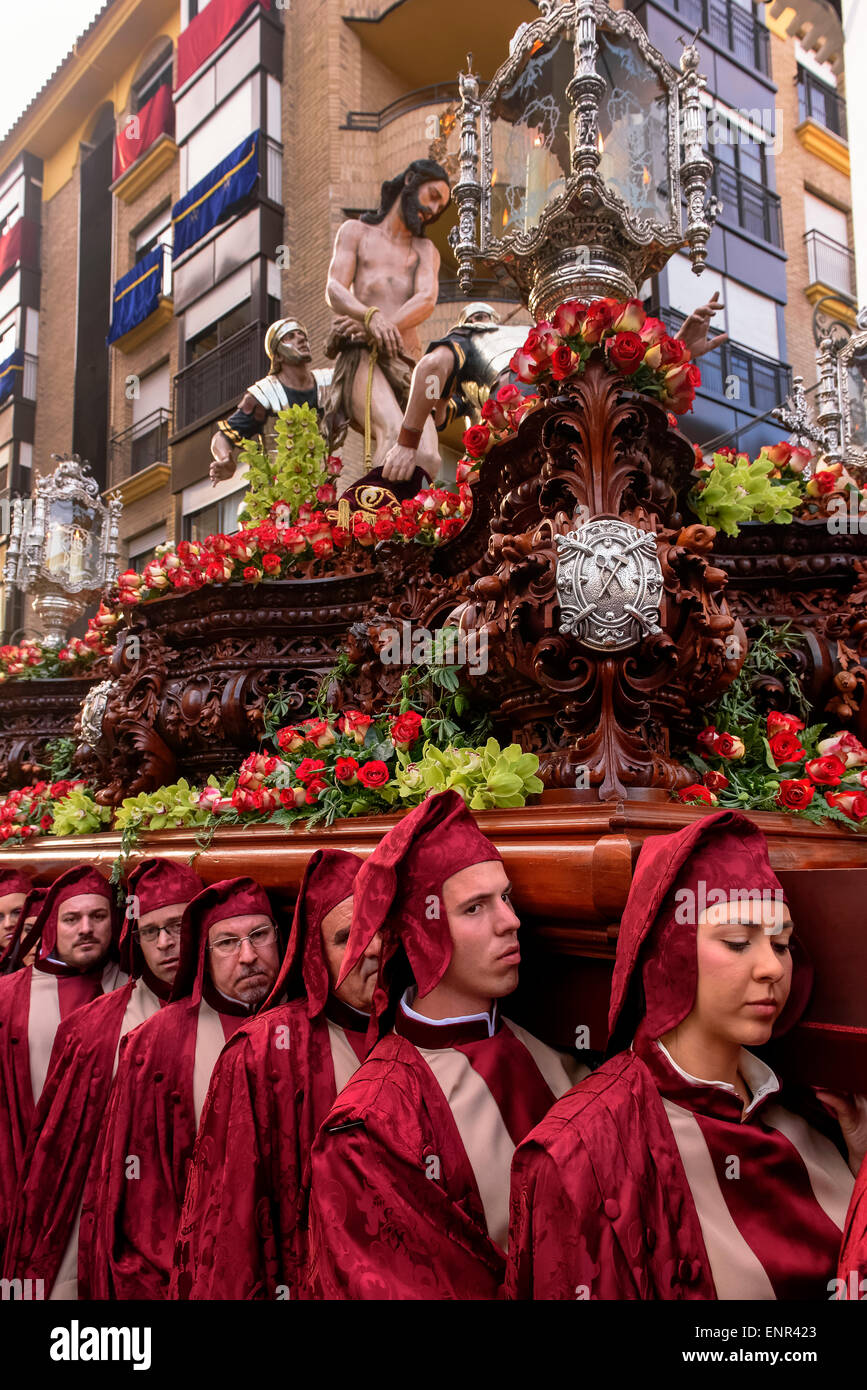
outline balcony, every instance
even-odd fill
[[[742,8],[732,0],[727,3],[723,0],[661,0],[664,4],[683,17],[687,28],[691,30],[700,29],[716,47],[728,52],[747,68],[768,76],[770,72],[769,41],[768,31],[756,20],[751,12]],[[627,0],[627,7],[634,11],[643,0]]]
[[[825,309],[839,319],[855,327],[855,258],[849,248],[816,229],[807,230],[804,238],[807,251],[808,267],[808,282],[804,291],[809,302],[815,305],[821,300]]]
[[[799,66],[797,81],[798,86],[799,120],[796,132],[805,148],[848,177],[850,173],[846,104],[835,89],[822,82],[806,69]]]
[[[728,165],[715,161],[711,184],[712,191],[723,203],[722,221],[730,220],[748,233],[777,247],[783,247],[780,196]]]
[[[111,439],[111,458],[113,474],[116,479],[126,478],[156,463],[166,463],[168,458],[168,443],[171,419],[169,409],[159,408],[146,417]]]
[[[115,283],[112,299],[112,319],[107,341],[110,346],[126,354],[136,350],[173,321],[174,312],[172,296],[172,254],[170,246],[159,243]]]
[[[378,132],[393,121],[403,115],[426,106],[459,102],[459,90],[457,82],[438,84],[417,89],[408,93],[391,103],[380,112],[348,111],[343,129],[349,130]]]
[[[702,380],[699,389],[701,393],[729,403],[734,409],[749,408],[761,414],[782,403],[791,388],[791,373],[788,365],[736,343],[729,342],[701,357],[698,362]],[[685,319],[685,315],[668,308],[650,311],[659,317],[671,333],[676,333]],[[732,395],[728,385],[733,381],[737,382],[738,394]]]
[[[113,162],[113,180],[110,190],[128,204],[134,202],[177,157],[177,147],[174,141],[174,113],[170,81],[159,88],[134,116],[126,118],[115,139]]]
[[[227,412],[233,410],[249,385],[264,375],[268,367],[263,344],[267,324],[255,321],[177,373],[174,379],[174,439],[180,433],[202,424],[215,421]]]

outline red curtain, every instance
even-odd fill
[[[164,133],[174,134],[174,110],[172,100],[171,86],[167,83],[156,92],[135,116],[128,118],[116,136],[113,161],[113,180],[117,179]]]
[[[20,262],[33,268],[37,268],[37,250],[38,224],[29,218],[20,218],[0,239],[0,280]]]
[[[178,40],[177,88],[181,87],[219,46],[233,28],[255,3],[270,10],[272,0],[211,0],[208,5],[181,33]]]

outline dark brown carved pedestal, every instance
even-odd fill
[[[72,737],[81,704],[87,692],[102,676],[94,666],[85,676],[50,679],[11,680],[0,683],[0,793],[33,783],[46,775],[46,743],[61,737]]]

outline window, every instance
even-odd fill
[[[157,527],[130,539],[128,543],[128,553],[129,567],[141,573],[147,563],[155,557],[156,546],[166,542],[166,527],[164,523]]]
[[[8,231],[23,215],[23,209],[25,189],[25,177],[22,173],[0,192],[0,236]]]
[[[202,542],[208,535],[221,534],[231,534],[239,529],[238,516],[246,492],[245,488],[237,489],[226,497],[189,513],[184,516],[184,539],[195,542]]]
[[[18,310],[14,309],[10,315],[0,322],[0,361],[5,361],[16,348],[17,336]]]
[[[247,136],[260,127],[259,96],[258,77],[252,77],[215,109],[210,117],[189,137],[181,152],[181,196],[187,192],[204,177]]]
[[[667,264],[669,307],[686,316],[717,291],[726,308],[712,321],[712,329],[718,332],[727,331],[732,342],[772,358],[779,358],[779,342],[775,301],[752,290],[732,279],[712,270],[705,270],[699,283],[685,257],[677,253]]]
[[[172,83],[173,51],[171,41],[167,40],[166,45],[144,73],[134,80],[131,91],[131,110],[138,113],[156,93],[160,87]]]
[[[186,347],[187,363],[193,362],[220,345],[249,324],[252,319],[252,310],[251,301],[249,298],[188,341]]]
[[[854,290],[853,258],[849,248],[848,221],[846,212],[805,191],[805,241],[807,250],[809,282],[822,284],[851,296]]]
[[[812,120],[845,141],[848,137],[845,102],[824,76],[820,78],[799,63],[797,78],[799,110],[799,121]]]

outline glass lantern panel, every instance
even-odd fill
[[[847,410],[847,419],[845,423],[846,441],[862,450],[867,450],[867,351],[862,358],[861,353],[848,368],[847,377],[845,403]]]
[[[598,52],[596,67],[607,83],[599,109],[600,174],[607,186],[619,195],[633,215],[668,222],[671,218],[670,198],[668,120],[668,94],[657,74],[648,64],[634,40],[628,36],[597,30]]]
[[[98,587],[100,581],[99,568],[100,553],[99,548],[100,529],[99,520],[92,509],[72,499],[56,499],[50,503],[43,563],[44,568],[59,586],[74,585],[82,587]]]
[[[573,47],[570,39],[563,36],[531,53],[518,76],[496,97],[491,110],[491,167],[488,175],[491,191],[490,240],[495,241],[506,234],[534,230],[539,224],[543,209],[564,190],[571,167],[569,131],[570,109],[565,90],[573,75]]]

